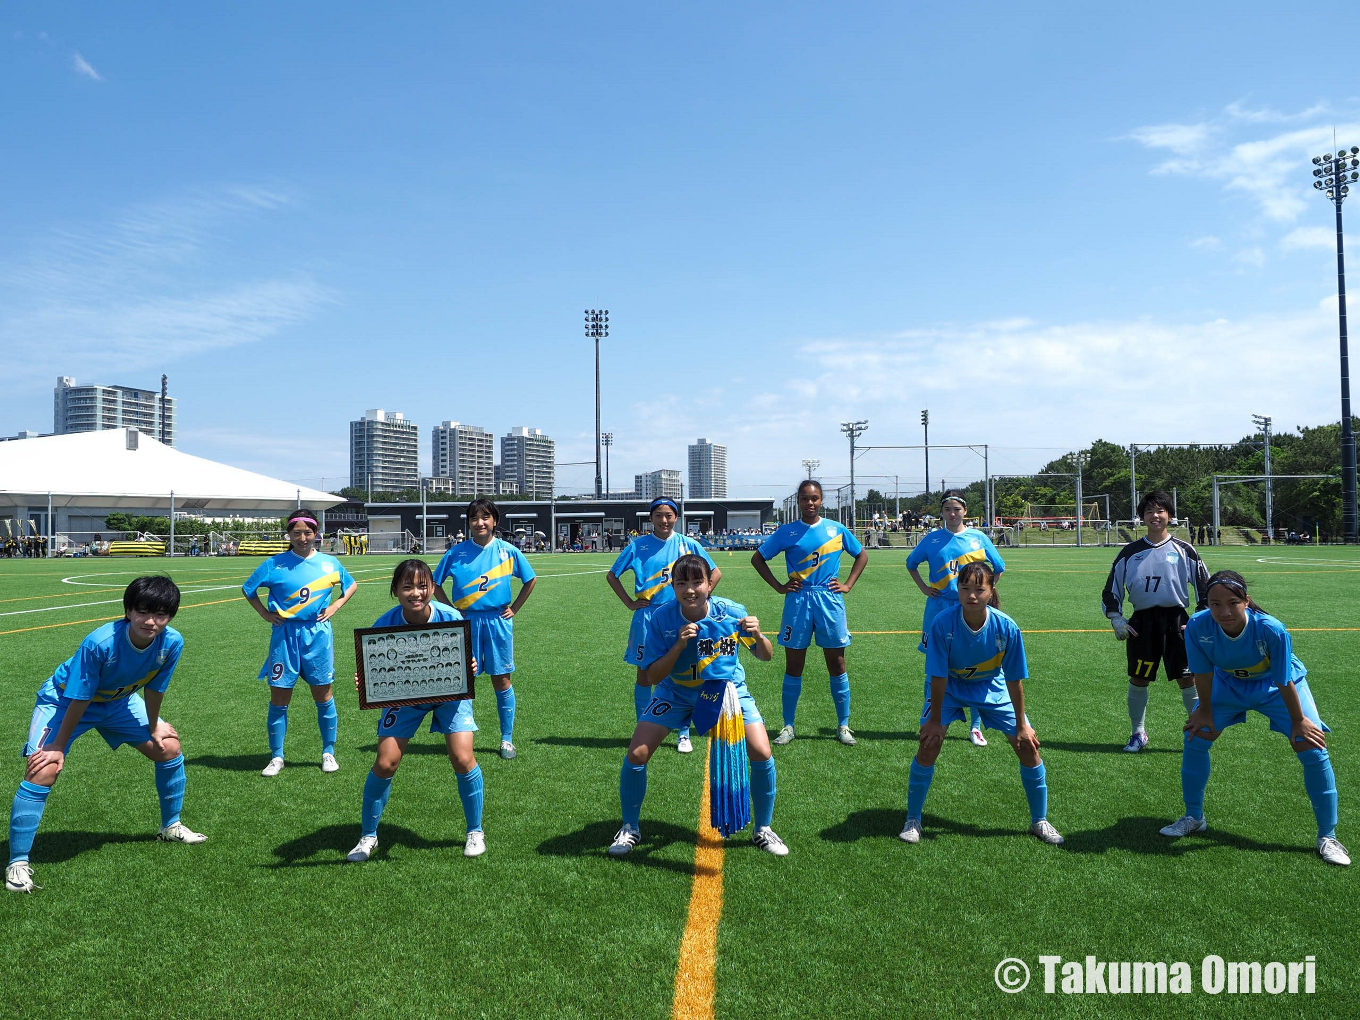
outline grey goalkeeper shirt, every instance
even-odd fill
[[[1209,574],[1195,549],[1189,543],[1170,537],[1159,545],[1154,545],[1144,538],[1126,545],[1115,558],[1101,598],[1107,619],[1122,614],[1125,588],[1135,611],[1156,607],[1189,609],[1191,588],[1194,588],[1196,610],[1204,608]]]

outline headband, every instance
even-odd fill
[[[311,524],[314,528],[318,526],[318,522],[311,517],[303,516],[298,516],[290,519],[287,523],[286,530],[291,529],[292,524],[300,522]]]
[[[661,506],[669,506],[675,511],[678,516],[679,510],[677,503],[668,497],[664,497],[653,500],[649,507],[649,513],[654,511]]]
[[[941,499],[941,509],[947,501],[953,500],[957,501],[963,509],[967,510],[967,505],[965,499],[959,495],[946,495]]]
[[[1248,598],[1245,586],[1241,582],[1228,578],[1220,578],[1211,580],[1206,591],[1214,586],[1222,585],[1226,587],[1243,598]]]

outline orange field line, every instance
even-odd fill
[[[700,806],[695,862],[695,870],[687,921],[681,943],[671,1015],[674,1020],[713,1020],[714,1009],[717,936],[723,901],[722,876],[724,850],[721,836],[710,824],[709,774],[708,759],[705,754],[705,766]]]

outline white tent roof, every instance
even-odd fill
[[[298,503],[319,511],[345,501],[341,497],[183,453],[133,429],[118,429],[0,442],[0,507],[44,506],[50,496],[54,507],[170,509],[172,496],[175,510],[230,511],[264,511],[293,509]]]

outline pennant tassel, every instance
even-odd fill
[[[722,697],[720,714],[709,735],[710,823],[724,838],[741,830],[750,822],[750,779],[745,726],[740,703],[734,684],[727,682]]]

